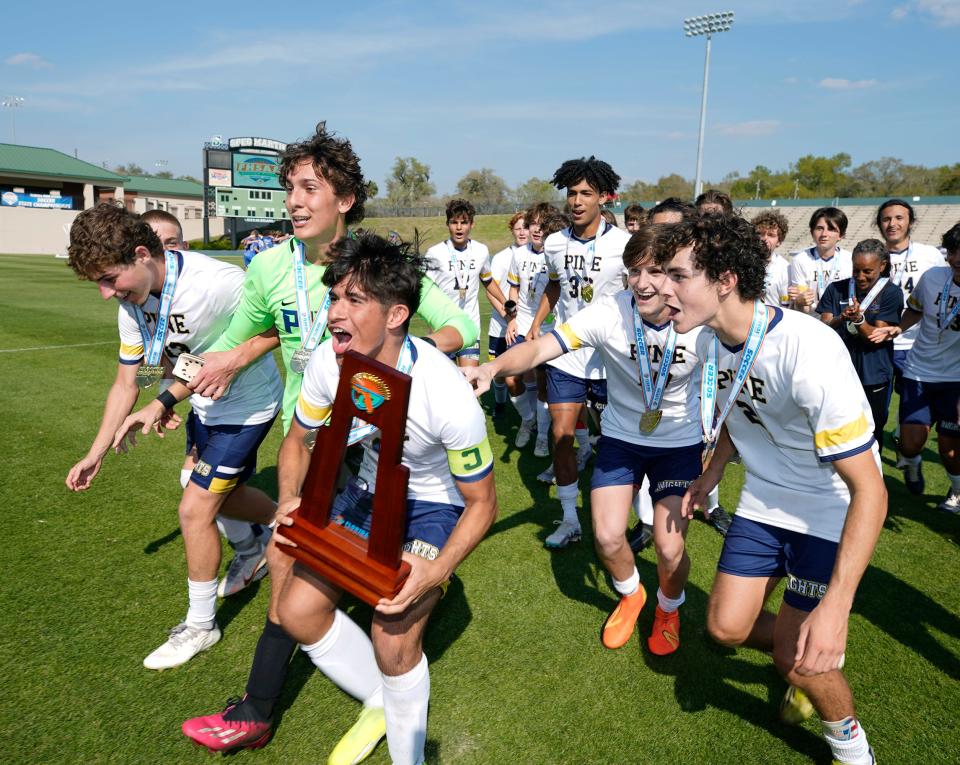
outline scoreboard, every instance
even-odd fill
[[[286,147],[285,143],[271,139],[252,137],[232,138],[225,142],[217,137],[203,147],[205,217],[239,218],[255,224],[287,219],[285,204],[286,193],[280,185],[279,176],[280,155]]]

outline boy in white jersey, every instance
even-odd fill
[[[488,271],[502,294],[509,297],[505,304],[488,295],[492,308],[488,330],[488,360],[495,358],[508,348],[507,329],[510,320],[515,318],[517,309],[516,299],[509,295],[511,266],[516,252],[525,250],[529,242],[529,232],[523,211],[513,214],[508,224],[513,240],[513,244],[490,256],[484,270]],[[526,387],[522,380],[510,379],[499,379],[494,382],[495,405],[493,418],[497,419],[503,416],[508,395],[512,400],[523,421],[526,413],[525,402],[520,400],[526,394]]]
[[[122,440],[114,435],[138,398],[138,385],[143,388],[165,376],[164,357],[173,361],[182,353],[202,353],[222,332],[242,294],[243,272],[238,268],[189,251],[164,251],[156,234],[139,216],[112,205],[103,204],[79,214],[71,229],[69,264],[79,276],[96,282],[104,299],[119,299],[120,356],[117,377],[109,394],[98,434],[86,458],[74,466],[67,478],[67,486],[76,491],[88,489],[109,446],[122,447]],[[195,445],[198,459],[178,508],[187,559],[189,607],[186,619],[172,630],[169,640],[143,660],[148,669],[166,669],[183,663],[221,638],[215,617],[221,547],[215,520],[218,513],[264,524],[271,523],[275,506],[265,494],[244,484],[256,467],[256,452],[279,410],[281,384],[275,364],[269,356],[245,369],[237,378],[228,395],[217,401],[197,396],[191,400],[193,410],[187,419],[188,453]],[[176,401],[166,389],[158,397],[161,413]]]
[[[944,267],[944,256],[937,247],[911,241],[911,232],[916,219],[915,211],[907,201],[895,198],[887,200],[877,209],[876,224],[886,244],[890,262],[890,280],[902,290],[905,305],[923,273],[932,267]],[[903,370],[907,355],[913,345],[920,328],[915,325],[894,338],[894,390],[902,396]],[[906,468],[912,475],[915,462],[905,460],[897,448],[897,467]],[[899,423],[893,439],[896,447],[899,439]],[[915,482],[919,474],[911,476],[911,483]]]
[[[781,213],[774,211],[764,211],[753,218],[752,224],[769,251],[769,258],[766,268],[764,291],[765,302],[770,305],[791,306],[791,300],[789,294],[790,283],[789,276],[789,261],[776,251],[785,239],[789,229],[788,221]]]
[[[790,287],[788,293],[794,307],[809,313],[816,307],[830,283],[849,279],[852,273],[852,253],[840,247],[839,242],[846,234],[848,219],[841,209],[833,207],[824,207],[816,210],[810,218],[810,232],[816,244],[795,254],[789,268]]]
[[[615,650],[628,642],[647,597],[625,535],[634,488],[648,478],[654,509],[654,539],[658,563],[658,604],[648,646],[655,655],[667,655],[679,648],[679,613],[690,564],[683,544],[688,522],[681,514],[681,500],[689,484],[700,475],[701,433],[698,417],[695,343],[699,328],[686,335],[676,335],[666,317],[667,309],[657,289],[662,272],[652,259],[653,243],[666,227],[645,226],[628,241],[622,260],[628,271],[628,289],[592,302],[553,332],[516,347],[477,370],[465,370],[468,379],[476,381],[478,396],[496,374],[519,372],[584,347],[596,348],[607,372],[608,402],[602,414],[602,431],[592,480],[591,503],[597,553],[613,580],[620,601],[604,624],[602,645]]]
[[[365,705],[360,718],[386,719],[386,734],[392,762],[407,765],[423,762],[430,683],[421,641],[430,615],[453,571],[485,535],[497,512],[492,462],[483,412],[458,371],[432,346],[408,335],[409,319],[418,307],[423,265],[419,257],[370,234],[358,240],[342,240],[333,246],[338,253],[322,278],[333,291],[328,320],[332,338],[319,347],[306,368],[294,420],[280,450],[277,481],[289,491],[279,501],[277,542],[284,545],[283,525],[292,522],[287,514],[300,505],[300,490],[311,458],[303,437],[326,422],[334,404],[342,355],[350,349],[402,370],[413,377],[402,462],[409,470],[405,559],[413,568],[396,598],[381,600],[375,608],[370,640],[346,614],[336,609],[342,591],[298,563],[278,606],[282,626],[331,680]],[[351,481],[334,502],[330,518],[363,536],[369,533],[379,438],[375,432],[363,439],[364,457],[359,476]],[[201,743],[216,740],[224,725],[220,715],[185,722],[184,733]],[[270,736],[269,724],[241,726],[231,722],[247,746],[256,746]],[[330,756],[329,763],[359,762],[368,752],[346,761],[338,750],[350,748],[343,742]]]
[[[738,452],[747,471],[739,507],[725,540],[708,607],[707,629],[717,642],[772,651],[775,664],[791,685],[784,712],[818,712],[835,761],[865,765],[875,760],[855,715],[852,693],[840,670],[846,646],[847,624],[856,589],[872,554],[886,514],[887,501],[868,405],[845,347],[832,329],[801,314],[762,304],[767,249],[749,223],[738,218],[709,216],[698,221],[676,224],[671,235],[658,243],[657,260],[664,264],[668,276],[661,287],[678,333],[706,326],[696,349],[704,364],[701,417],[706,437],[706,468],[682,501],[685,514],[691,515],[721,478],[725,466]],[[789,580],[777,615],[763,610],[768,597],[783,576]]]
[[[960,316],[960,223],[943,235],[942,243],[947,252],[947,266],[927,269],[914,287],[899,326],[876,329],[870,339],[879,342],[898,337],[919,323],[919,330],[904,363],[900,407],[900,448],[906,462],[905,483],[913,494],[923,494],[924,482],[920,464],[920,454],[928,438],[931,425],[936,422],[938,434],[938,451],[951,483],[947,496],[939,505],[940,511],[960,513]]]
[[[469,315],[479,331],[480,322],[479,303],[479,287],[482,282],[490,295],[502,305],[506,300],[489,271],[489,250],[485,245],[470,238],[475,216],[475,208],[469,201],[462,199],[453,199],[446,205],[446,218],[449,235],[448,239],[431,247],[426,254],[428,266],[427,274],[457,305]],[[475,344],[450,354],[462,366],[476,366],[479,362],[479,340]]]
[[[592,157],[565,161],[553,176],[552,183],[559,189],[565,189],[568,208],[573,221],[571,227],[548,237],[543,245],[550,280],[533,321],[538,327],[555,306],[560,320],[569,321],[579,310],[602,297],[614,295],[624,288],[623,250],[629,234],[603,221],[601,208],[616,192],[620,179],[609,164]],[[546,545],[554,550],[580,538],[580,527],[577,519],[578,465],[573,446],[576,425],[588,396],[600,407],[606,404],[605,375],[602,362],[592,349],[584,348],[548,362],[547,392],[555,446],[553,457],[556,482],[564,519],[555,533],[547,538]]]

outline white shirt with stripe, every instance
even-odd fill
[[[898,281],[904,297],[904,304],[907,305],[909,299],[921,277],[929,268],[944,267],[945,259],[939,248],[919,243],[912,243],[908,249],[897,253],[889,252],[890,264],[890,276],[893,281]],[[894,339],[894,350],[909,350],[913,345],[919,332],[919,326],[916,325]],[[906,270],[904,273],[904,264],[906,260]]]
[[[508,278],[509,284],[518,288],[517,331],[520,335],[528,335],[549,279],[543,250],[536,252],[529,243],[525,246],[514,250]],[[545,319],[541,326],[541,335],[553,329],[553,323]]]
[[[480,327],[479,290],[481,282],[490,281],[491,275],[487,269],[488,265],[489,251],[486,245],[469,239],[465,250],[459,252],[448,239],[429,248],[426,254],[428,268],[427,274],[457,306],[466,312],[475,323],[479,334]],[[459,286],[466,289],[465,297],[461,300],[458,284],[458,269],[465,282]],[[451,252],[457,260],[457,268],[451,261]]]
[[[907,303],[907,307],[922,314],[914,344],[908,353],[904,367],[904,377],[925,382],[951,382],[960,384],[960,315],[954,317],[946,330],[940,333],[940,303],[944,285],[951,278],[947,307],[948,315],[960,298],[960,288],[952,279],[952,269],[948,267],[929,268],[919,279]]]
[[[848,280],[852,275],[852,255],[850,251],[837,246],[832,257],[828,260],[823,260],[815,246],[795,253],[789,267],[789,285],[806,285],[813,289],[815,296],[813,307],[818,304],[830,282]],[[818,276],[820,272],[824,274],[822,291]]]
[[[505,298],[509,299],[509,274],[515,251],[523,249],[523,246],[518,247],[514,245],[488,257],[488,262],[483,270],[496,282]],[[506,322],[497,310],[492,309],[487,334],[491,337],[503,337],[506,333]]]

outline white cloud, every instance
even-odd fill
[[[720,124],[716,126],[715,131],[722,135],[741,137],[756,137],[767,136],[777,132],[781,124],[779,120],[755,120],[736,123]]]
[[[824,78],[819,83],[820,87],[833,90],[857,90],[875,87],[878,83],[876,79],[855,80],[851,80],[844,78]]]
[[[913,0],[913,2],[898,6],[891,11],[891,18],[897,21],[903,20],[912,14],[918,14],[932,18],[937,25],[942,27],[960,25],[960,0]]]
[[[47,69],[52,68],[52,64],[36,54],[28,52],[22,52],[10,56],[4,60],[5,65],[16,66],[27,66],[36,69]]]

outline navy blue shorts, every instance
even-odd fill
[[[701,455],[703,446],[699,443],[683,447],[654,447],[634,444],[607,436],[601,435],[598,445],[591,486],[594,490],[608,486],[641,485],[645,475],[650,481],[650,496],[654,503],[667,496],[683,496],[691,482],[700,476],[702,467]]]
[[[807,612],[812,611],[824,596],[834,567],[838,544],[824,539],[754,521],[735,514],[731,527],[726,534],[717,570],[728,575],[744,577],[788,577],[783,601],[791,607]]]
[[[244,425],[204,425],[192,410],[186,421],[186,453],[196,446],[198,459],[190,478],[191,482],[213,493],[226,493],[247,480],[255,472],[257,450],[271,428],[276,417],[262,424]]]
[[[488,360],[491,360],[504,353],[507,349],[507,342],[505,336],[498,337],[494,336],[488,336]]]
[[[571,403],[583,403],[589,400],[598,405],[597,409],[602,409],[607,403],[607,389],[606,380],[594,380],[575,377],[553,366],[547,365],[547,404]]]
[[[904,365],[909,351],[905,349],[896,350],[896,348],[893,353],[894,379],[894,383],[893,390],[902,395],[902,385],[904,370]]]
[[[922,382],[903,377],[899,410],[899,420],[901,424],[918,424],[928,426],[936,422],[937,432],[960,438],[960,382]]]
[[[406,526],[403,549],[428,560],[435,559],[453,531],[463,511],[463,507],[447,504],[408,498]],[[331,509],[330,520],[367,539],[371,528],[373,495],[359,486],[356,479],[351,479],[334,501]]]

